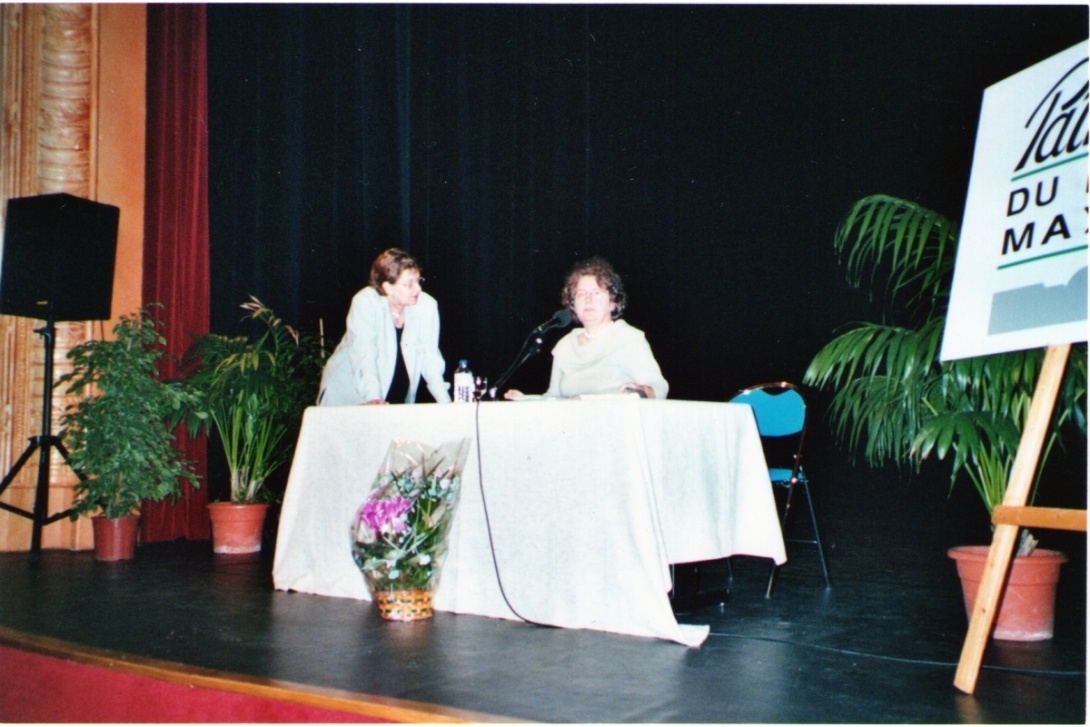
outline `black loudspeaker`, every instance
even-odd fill
[[[119,213],[119,207],[88,200],[64,193],[8,199],[2,253],[0,257],[0,313],[52,321],[106,320],[110,318]]]

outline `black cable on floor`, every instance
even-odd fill
[[[477,400],[474,414],[475,418],[476,448],[477,453],[479,481],[482,503],[494,569],[501,595],[507,606],[516,617],[529,624],[551,628],[557,628],[553,625],[534,621],[522,615],[511,603],[506,593],[501,575],[495,548],[485,492],[481,448],[480,417],[480,408],[481,402]]]
[[[854,650],[806,643],[784,639],[741,634],[736,634],[712,631],[708,636],[761,641],[808,648],[835,653],[841,655],[883,660],[915,665],[957,668],[958,663],[921,659],[913,659],[905,657],[897,657]],[[1037,676],[1070,678],[1085,677],[1085,671],[1048,670],[1040,669],[1024,669],[992,665],[982,665],[982,669],[1018,674]]]

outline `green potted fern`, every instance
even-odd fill
[[[958,238],[958,225],[941,215],[905,200],[875,194],[856,202],[835,233],[834,248],[852,286],[867,289],[884,299],[891,322],[858,324],[835,337],[814,356],[803,378],[806,384],[835,392],[826,413],[835,437],[852,452],[861,452],[868,465],[894,463],[918,470],[929,457],[950,461],[950,487],[967,478],[980,497],[990,521],[992,509],[1002,502],[1044,356],[1043,350],[1016,351],[941,363],[939,354]],[[1050,454],[1070,430],[1086,435],[1086,345],[1073,346],[1040,459],[1029,505],[1035,500],[1042,472]],[[995,637],[1028,640],[1051,637],[1051,611],[1046,625],[1019,629],[1000,611]],[[1063,555],[1037,548],[1035,538],[1023,530],[1015,565],[1035,556],[1035,564],[1051,559],[1057,574]],[[963,551],[952,548],[951,557],[958,559]]]
[[[187,386],[193,394],[193,403],[183,416],[192,435],[204,430],[220,437],[229,475],[229,500],[209,504],[215,553],[250,553],[260,551],[264,523],[272,496],[266,480],[289,460],[295,433],[304,409],[314,401],[321,372],[321,346],[313,336],[301,334],[287,324],[254,296],[241,306],[246,312],[244,319],[258,323],[257,335],[230,336],[212,333],[197,337],[185,356]]]
[[[157,369],[166,342],[149,310],[155,303],[133,315],[123,316],[113,329],[113,340],[90,340],[71,349],[68,354],[74,368],[58,380],[57,385],[68,384],[67,393],[80,397],[79,402],[68,407],[63,417],[61,438],[69,452],[68,462],[81,477],[74,487],[73,520],[84,514],[92,516],[97,559],[103,560],[125,560],[134,556],[139,508],[143,501],[158,501],[181,494],[181,480],[199,484],[190,464],[175,447],[170,420],[189,405],[189,393],[180,383],[160,380]]]

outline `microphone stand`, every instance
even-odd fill
[[[543,343],[543,335],[544,331],[539,328],[532,331],[523,344],[516,359],[504,373],[495,383],[490,392],[493,399],[495,395],[520,366],[541,350]]]
[[[39,558],[42,547],[42,528],[47,525],[69,516],[73,512],[72,508],[48,515],[51,456],[51,450],[55,447],[67,464],[69,455],[60,437],[52,434],[51,426],[54,354],[55,348],[55,325],[50,312],[43,327],[34,331],[43,336],[45,345],[41,424],[41,434],[29,438],[30,443],[7,474],[0,481],[0,495],[11,485],[22,468],[30,459],[34,453],[38,453],[38,467],[33,510],[29,511],[0,501],[0,509],[25,518],[32,520],[31,544],[30,551],[31,558]],[[87,479],[83,473],[75,472],[81,480]]]

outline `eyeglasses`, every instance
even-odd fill
[[[597,298],[608,295],[608,291],[600,288],[596,288],[594,289],[581,289],[574,292],[573,298],[576,300],[584,300],[592,298]]]

